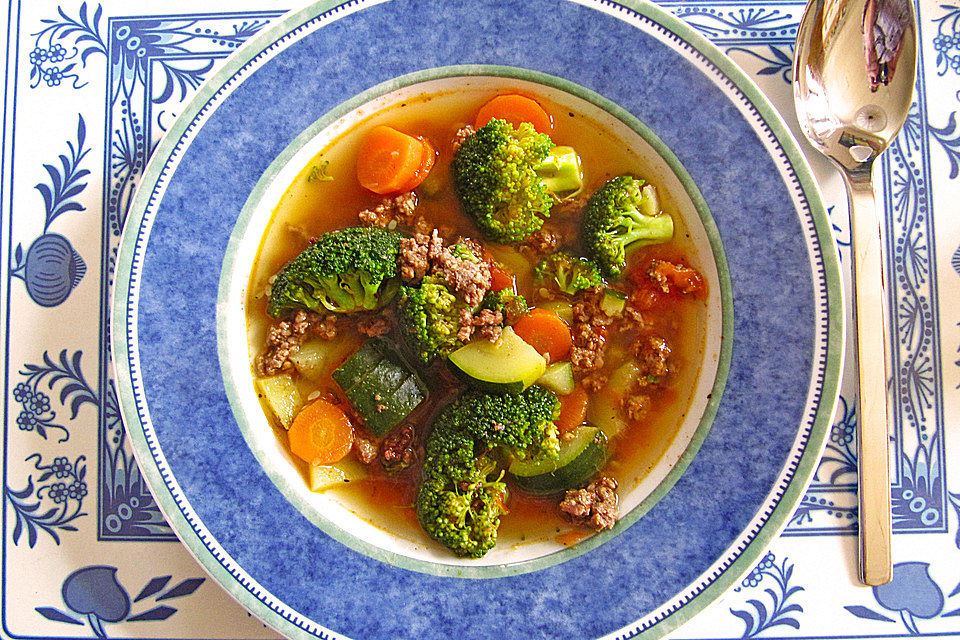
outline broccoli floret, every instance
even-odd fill
[[[458,338],[460,313],[462,309],[467,309],[466,305],[458,300],[450,289],[434,277],[427,276],[419,287],[402,286],[397,305],[397,317],[402,336],[409,349],[422,364],[427,364],[440,356],[446,356],[462,344]]]
[[[475,453],[474,439],[464,431],[434,429],[427,443],[423,470],[424,477],[415,502],[416,513],[423,529],[432,537],[449,548],[458,556],[479,558],[495,545],[501,516],[506,510],[507,488],[498,478],[489,478],[496,469],[495,463],[488,455]]]
[[[505,325],[514,323],[518,319],[527,313],[529,307],[525,299],[522,295],[514,293],[511,289],[504,289],[500,291],[489,291],[484,297],[480,305],[480,309],[488,309],[492,311],[500,311],[503,316]]]
[[[652,185],[644,186],[644,182],[628,175],[622,175],[609,180],[596,190],[589,200],[581,220],[581,239],[585,252],[599,264],[607,277],[617,277],[626,265],[626,250],[630,248],[665,242],[673,238],[673,219],[667,214],[660,212],[655,191]]]
[[[559,411],[560,402],[553,393],[541,387],[531,386],[521,394],[495,394],[478,391],[467,392],[443,409],[435,420],[426,444],[422,483],[415,502],[418,519],[426,532],[460,556],[479,558],[495,545],[501,515],[505,513],[506,487],[500,480],[492,450],[499,447],[513,457],[557,458],[559,449],[557,430],[553,422]]]
[[[515,459],[556,459],[559,449],[558,432],[553,421],[559,413],[560,403],[554,392],[534,384],[520,393],[494,393],[477,390],[465,392],[439,415],[434,424],[434,429],[449,430],[461,430],[470,434],[479,442],[488,447],[499,447]]]
[[[398,290],[397,259],[400,247],[400,236],[395,232],[382,229],[356,227],[326,233],[282,268],[272,283],[268,314],[273,317],[279,317],[293,310],[306,309],[322,312],[348,312],[377,309],[391,302]]]
[[[522,123],[516,128],[503,120],[492,119],[487,124],[465,140],[456,152],[451,166],[455,190],[464,210],[478,225],[489,239],[502,243],[517,243],[542,227],[544,217],[548,217],[556,192],[576,190],[582,182],[579,158],[570,147],[556,147],[547,135],[538,133],[530,123]]]
[[[569,295],[574,295],[582,290],[596,289],[605,285],[598,265],[592,260],[561,251],[545,257],[535,268],[534,274],[537,279],[545,282],[560,291]]]

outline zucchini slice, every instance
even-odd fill
[[[535,349],[516,334],[511,327],[505,327],[500,339],[494,343],[481,339],[475,340],[450,354],[449,359],[455,370],[477,386],[495,392],[517,393],[521,392],[540,378],[546,370],[546,360]]]
[[[385,436],[394,426],[407,417],[427,396],[426,387],[417,374],[407,366],[391,346],[380,339],[371,339],[365,343],[357,353],[333,373],[334,380],[340,385],[369,430],[377,437]]]
[[[378,339],[372,339],[364,343],[357,352],[332,373],[333,378],[342,389],[346,390],[354,385],[384,359],[383,350]]]
[[[314,338],[305,342],[300,348],[298,352],[290,357],[291,361],[302,376],[315,383],[329,382],[329,376],[334,369],[346,360],[351,353],[357,350],[358,342],[348,339],[340,339],[330,340]]]
[[[640,366],[633,362],[627,362],[613,371],[605,387],[590,397],[586,415],[587,422],[603,430],[607,438],[613,438],[623,431],[628,424],[623,415],[622,405],[623,399],[640,375]]]
[[[574,391],[575,383],[572,365],[570,361],[564,361],[550,364],[543,375],[536,382],[560,395],[568,395]]]
[[[296,415],[304,405],[303,399],[290,374],[286,373],[282,373],[272,376],[255,379],[261,397],[264,398],[270,410],[280,422],[284,429],[288,429]]]
[[[576,431],[572,440],[561,442],[559,459],[536,462],[516,460],[510,465],[509,470],[520,488],[533,494],[550,494],[578,487],[586,483],[602,468],[607,458],[607,437],[600,428],[588,426],[582,426]]]
[[[626,305],[627,298],[626,294],[611,288],[605,288],[600,304],[601,309],[607,316],[614,317],[619,317],[623,312]]]

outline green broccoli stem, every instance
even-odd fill
[[[668,241],[673,237],[674,231],[673,219],[670,215],[662,214],[654,216],[643,215],[640,211],[630,208],[620,217],[614,220],[611,228],[617,230],[618,239],[625,248],[629,249]]]
[[[583,173],[580,157],[572,147],[566,146],[554,146],[547,155],[534,169],[549,192],[558,197],[562,194],[568,198],[577,195],[583,188]]]

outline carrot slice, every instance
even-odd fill
[[[475,128],[480,128],[487,124],[492,117],[507,121],[515,127],[524,122],[530,122],[539,133],[549,134],[553,128],[553,118],[539,103],[532,99],[518,94],[508,94],[495,97],[481,107],[475,121]]]
[[[498,263],[494,262],[490,264],[491,280],[491,291],[499,292],[505,289],[509,289],[513,290],[515,282],[513,276],[503,267]]]
[[[577,386],[572,393],[561,397],[561,408],[559,416],[554,422],[560,433],[570,432],[574,430],[584,422],[586,414],[588,402],[588,395],[585,389],[581,386]]]
[[[414,137],[387,126],[381,125],[374,128],[368,133],[359,153],[356,168],[358,181],[364,187],[373,192],[381,195],[401,192],[406,185],[414,181],[423,163],[424,149],[423,143]]]
[[[417,139],[423,144],[421,162],[411,179],[398,190],[401,193],[411,191],[421,184],[425,179],[434,165],[436,160],[436,153],[434,149],[427,139],[421,137]]]
[[[560,361],[566,358],[570,351],[572,344],[571,330],[558,314],[550,310],[537,308],[530,311],[519,320],[513,327],[516,334],[533,347],[550,362]]]
[[[346,414],[336,405],[318,398],[304,407],[295,417],[288,431],[289,442],[291,451],[306,462],[312,464],[331,464],[343,459],[352,448],[354,436],[352,426]]]

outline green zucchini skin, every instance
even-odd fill
[[[392,347],[380,338],[368,341],[332,375],[353,405],[369,430],[377,437],[382,437],[412,412],[427,396],[426,386],[415,372],[403,361]]]
[[[455,373],[466,381],[482,389],[496,393],[519,393],[538,380],[546,370],[546,360],[531,346],[516,334],[511,327],[505,327],[499,341],[492,343],[481,339],[473,341],[450,354],[448,360]]]
[[[509,470],[519,488],[534,494],[546,494],[557,493],[582,486],[592,479],[605,463],[608,455],[608,440],[603,431],[595,427],[584,426],[579,428],[575,438],[570,441],[562,442],[559,459],[534,464],[524,461],[516,461],[510,466]]]

